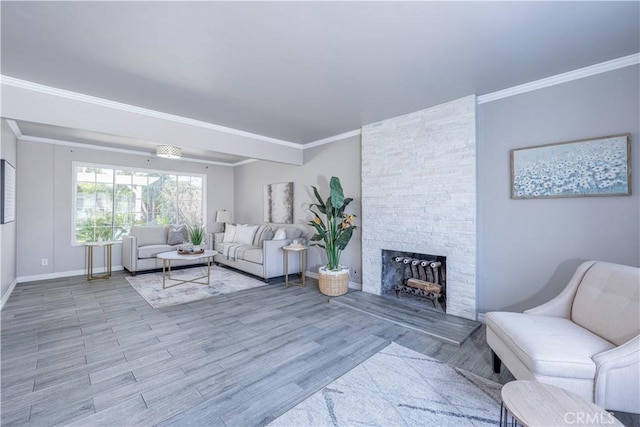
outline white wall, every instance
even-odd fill
[[[37,279],[39,275],[62,275],[66,273],[82,273],[85,268],[85,247],[72,245],[72,162],[77,161],[136,168],[205,174],[207,178],[207,230],[216,231],[219,226],[214,222],[215,210],[232,209],[234,180],[232,167],[211,165],[89,149],[24,141],[18,143],[18,155],[20,162],[18,166],[18,215],[21,220],[18,224],[17,273],[19,280]],[[116,244],[113,249],[113,268],[121,267],[121,246]],[[43,258],[49,259],[49,266],[40,265]],[[103,259],[100,254],[95,262]],[[103,265],[96,263],[96,268]]]
[[[476,96],[470,96],[427,109],[364,126],[362,132],[363,262],[363,291],[381,295],[382,250],[446,256],[446,313],[476,320]]]
[[[478,109],[479,241],[478,301],[480,312],[502,309],[517,311],[532,307],[553,297],[565,286],[578,265],[585,260],[599,260],[638,266],[640,262],[640,133],[640,103],[639,66],[633,66],[479,105]],[[509,149],[611,135],[632,133],[632,179],[633,195],[629,197],[593,197],[523,200],[510,200],[510,166]]]
[[[16,228],[20,218],[16,218],[16,221],[0,225],[0,274],[1,286],[0,286],[2,301],[4,303],[8,297],[8,293],[14,285],[17,277],[16,270]],[[17,168],[17,139],[9,127],[5,119],[1,119],[0,157],[10,163]]]
[[[241,223],[263,223],[263,184],[290,182],[294,182],[294,223],[308,229],[307,238],[313,234],[313,228],[304,225],[314,217],[308,211],[309,204],[316,202],[310,185],[315,185],[323,196],[328,197],[329,192],[328,184],[332,175],[340,178],[346,196],[354,199],[346,211],[350,213],[355,213],[358,217],[356,224],[359,228],[354,233],[352,239],[342,255],[341,264],[351,267],[351,282],[361,283],[361,234],[360,227],[361,206],[360,137],[357,136],[317,147],[304,150],[304,166],[295,166],[261,161],[235,167],[235,196],[234,221]],[[308,255],[307,270],[313,272],[326,263],[326,257],[320,248],[310,248]]]

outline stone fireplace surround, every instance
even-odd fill
[[[381,253],[383,249],[445,256],[447,261],[447,313],[470,319],[476,320],[476,144],[475,95],[464,98],[406,115],[371,124],[362,128],[362,211],[363,291],[378,295],[382,295],[382,280]]]

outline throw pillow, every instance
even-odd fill
[[[225,230],[223,238],[223,242],[225,243],[229,243],[234,242],[236,233],[236,226],[231,224],[226,223],[225,226]]]
[[[290,227],[288,228],[284,228],[285,230],[287,240],[288,239],[296,239],[302,236],[302,230],[296,228]]]
[[[273,231],[270,227],[265,225],[261,225],[256,232],[253,241],[252,245],[255,247],[263,247],[263,241],[271,239],[273,236]]]
[[[235,242],[241,244],[248,245],[252,245],[255,234],[258,227],[257,225],[253,226],[245,225],[238,225],[236,228]]]
[[[286,232],[284,228],[278,228],[275,232],[273,238],[273,240],[285,240],[286,238]]]
[[[266,231],[263,236],[263,238],[260,242],[260,246],[261,248],[264,247],[264,241],[268,240],[272,240],[274,236],[274,230],[269,227]]]
[[[167,245],[178,245],[188,241],[188,231],[186,225],[170,225],[168,232]]]

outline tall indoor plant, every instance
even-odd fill
[[[349,242],[355,229],[354,220],[357,215],[345,213],[346,206],[354,199],[345,197],[339,178],[333,176],[330,181],[330,195],[324,202],[315,186],[311,186],[318,203],[311,204],[310,210],[314,215],[314,219],[308,223],[317,231],[310,240],[312,245],[316,245],[324,249],[327,257],[327,265],[319,268],[319,288],[323,294],[331,296],[341,295],[347,292],[349,279],[349,269],[339,264],[341,254]]]

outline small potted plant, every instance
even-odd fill
[[[188,229],[189,238],[193,246],[193,252],[199,252],[204,249],[204,243],[203,245],[205,234],[204,227],[200,225],[195,225],[193,226],[189,226]]]
[[[329,296],[337,296],[347,293],[349,280],[349,268],[344,266],[340,265],[340,257],[350,240],[355,229],[354,220],[357,215],[345,213],[345,209],[353,199],[344,197],[343,190],[339,178],[333,176],[330,181],[330,197],[324,202],[316,187],[312,186],[316,198],[318,202],[310,206],[310,210],[314,215],[314,219],[308,223],[317,231],[310,240],[311,244],[323,248],[327,256],[327,265],[319,268],[319,288],[322,293]]]

